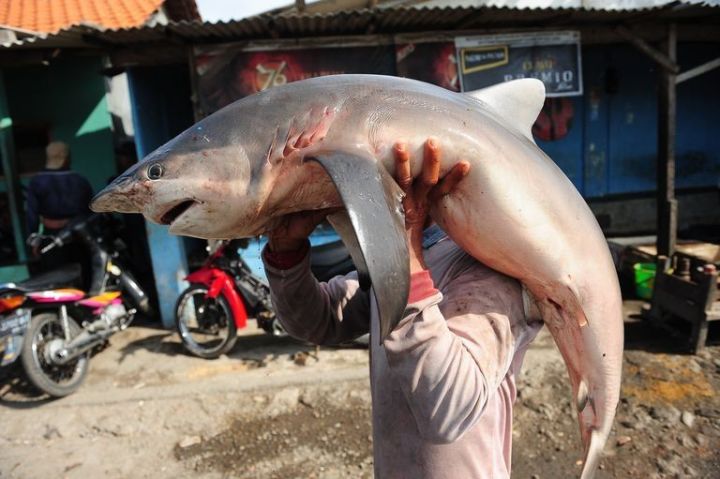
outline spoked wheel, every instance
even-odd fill
[[[231,350],[237,339],[234,317],[226,299],[221,295],[215,298],[207,297],[208,288],[201,285],[193,285],[184,291],[179,298],[176,307],[176,324],[184,347],[192,354],[202,358],[213,359]]]
[[[33,317],[27,330],[21,356],[21,360],[26,374],[29,380],[35,387],[53,397],[64,397],[76,391],[82,383],[87,373],[89,353],[84,354],[62,365],[57,364],[51,359],[54,352],[58,350],[65,342],[65,336],[60,318],[56,313],[44,313]],[[68,317],[68,326],[71,338],[79,334],[80,328],[72,318]]]

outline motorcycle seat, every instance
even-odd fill
[[[80,285],[82,275],[81,266],[78,264],[69,264],[55,270],[42,273],[15,285],[15,289],[25,292],[32,292],[58,288],[76,286]]]

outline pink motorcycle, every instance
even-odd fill
[[[89,357],[93,349],[102,346],[111,335],[128,327],[137,310],[149,315],[151,311],[148,297],[124,265],[117,242],[103,237],[113,230],[106,228],[106,221],[98,215],[73,222],[55,236],[45,238],[41,253],[45,254],[70,241],[79,241],[87,247],[92,265],[89,293],[74,287],[82,284],[80,265],[67,265],[17,284],[9,283],[0,285],[0,366],[12,365],[19,357],[29,382],[50,396],[61,397],[71,394],[79,388],[87,374]]]
[[[135,310],[126,310],[122,302],[119,290],[88,297],[83,291],[73,288],[45,289],[41,278],[25,284],[4,286],[0,291],[0,348],[2,352],[1,366],[12,364],[19,357],[28,379],[35,387],[53,397],[64,397],[76,391],[82,383],[87,373],[90,350],[106,341],[109,336],[127,327],[132,320]]]

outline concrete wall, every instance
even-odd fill
[[[633,197],[589,200],[590,207],[596,216],[605,233],[609,236],[633,234],[649,234],[655,232],[656,224],[656,199],[650,195],[638,195]],[[689,190],[677,193],[678,205],[678,229],[681,233],[697,226],[720,225],[720,191]]]

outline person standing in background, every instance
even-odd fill
[[[27,219],[28,231],[32,233],[37,232],[42,224],[44,234],[60,231],[72,218],[89,214],[89,203],[93,195],[93,190],[88,180],[78,173],[70,171],[71,158],[68,145],[59,141],[50,143],[46,149],[46,168],[32,178],[27,189]]]
[[[70,171],[71,160],[69,147],[65,142],[54,141],[46,146],[46,168],[31,179],[27,189],[27,224],[29,232],[50,235],[56,234],[73,219],[90,214],[89,203],[93,195],[93,190],[88,180],[78,173]],[[45,271],[76,260],[82,262],[82,258],[75,258],[74,248],[66,246],[58,249],[51,255],[44,256],[38,265],[40,270]],[[33,246],[33,256],[38,256],[37,246]]]

